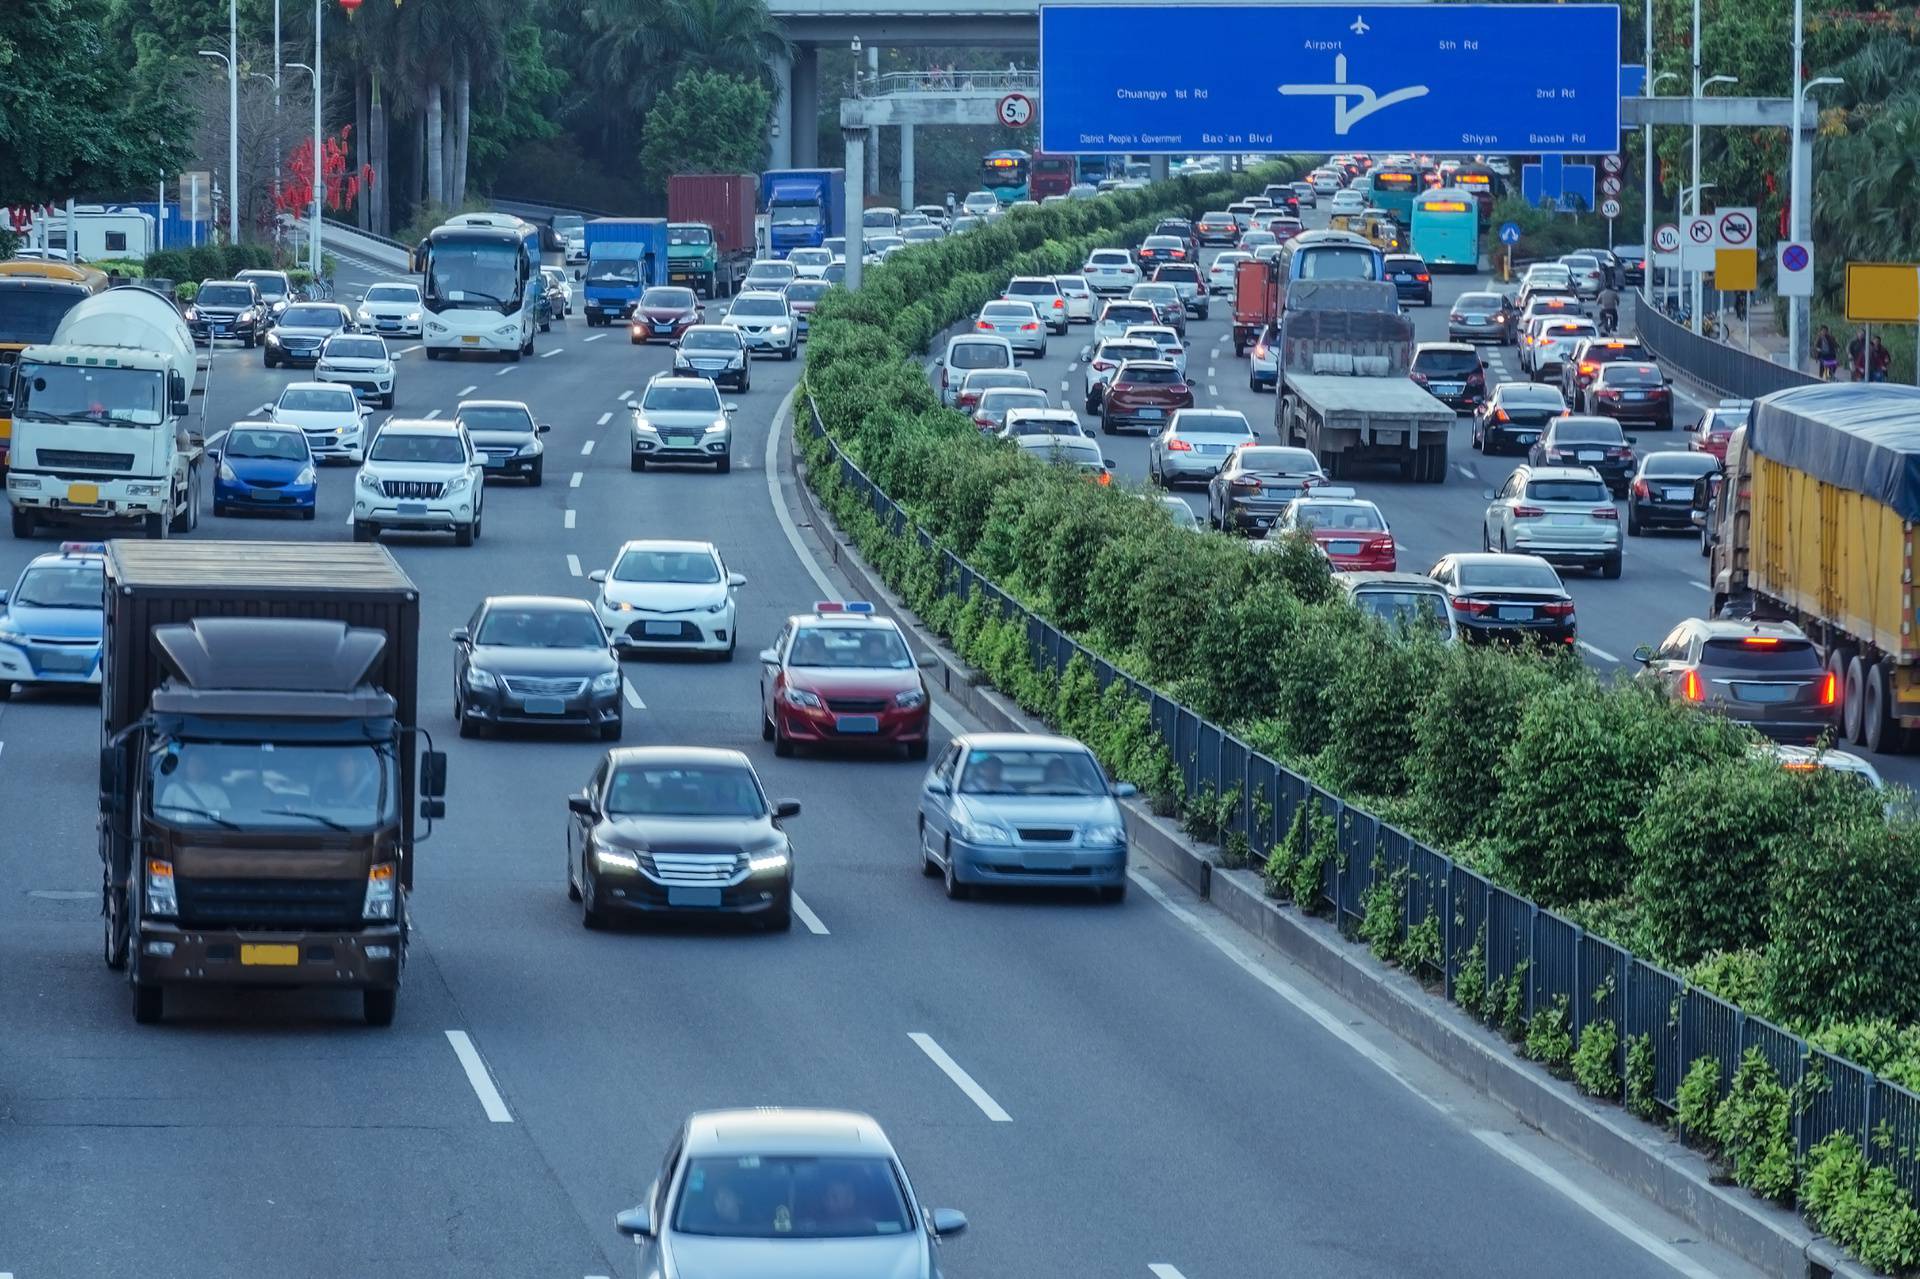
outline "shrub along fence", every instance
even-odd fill
[[[1286,546],[1258,555],[1224,538],[1179,532],[1152,500],[1092,485],[980,438],[963,416],[937,407],[915,352],[1019,273],[1070,271],[1090,247],[1127,241],[1165,214],[1202,212],[1287,174],[1285,165],[1212,183],[1159,183],[1148,191],[1032,211],[890,260],[859,294],[831,293],[813,322],[800,447],[813,489],[895,589],[1003,692],[1097,750],[1105,765],[1222,849],[1229,867],[1260,867],[1270,894],[1320,912],[1513,1038],[1552,1070],[1651,1119],[1670,1115],[1689,1140],[1720,1155],[1738,1182],[1779,1201],[1797,1199],[1826,1232],[1883,1269],[1920,1264],[1920,1030],[1858,1018],[1912,1018],[1910,902],[1920,891],[1906,839],[1815,842],[1807,830],[1844,829],[1878,805],[1822,775],[1789,775],[1748,755],[1746,738],[1717,721],[1600,682],[1573,660],[1539,663],[1390,637],[1336,601],[1319,558]],[[1816,1043],[1738,1005],[1813,1028]]]

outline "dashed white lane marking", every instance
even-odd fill
[[[1207,376],[1211,378],[1217,377],[1217,366],[1209,365]]]
[[[484,1061],[465,1031],[449,1029],[445,1033],[461,1065],[489,1120],[495,1123],[512,1123],[513,1118],[493,1081]]]
[[[540,358],[550,358],[560,353],[565,348],[559,347],[554,347],[540,353]]]
[[[424,349],[421,345],[417,344],[412,346],[406,347],[401,349],[397,354],[404,355],[409,354]]]
[[[1713,588],[1701,581],[1689,579],[1689,584],[1694,587],[1705,592],[1711,593]]]
[[[646,706],[639,693],[629,679],[623,675],[622,680],[623,695],[628,705],[635,710],[645,710]]]
[[[273,406],[271,403],[263,403],[252,410],[252,416],[261,416],[270,412]]]
[[[1603,1203],[1550,1166],[1521,1148],[1503,1133],[1475,1129],[1474,1136],[1493,1151],[1556,1191],[1623,1237],[1689,1279],[1712,1279],[1713,1272]]]
[[[461,398],[471,394],[478,389],[476,385],[470,385],[463,388],[457,393]]]
[[[622,390],[617,398],[622,402],[629,400],[633,394],[633,390]]]
[[[576,527],[577,512],[569,507],[564,513],[564,527],[570,530]]]
[[[1080,351],[1079,357],[1082,361],[1088,358],[1091,350],[1091,346],[1083,346]]]
[[[434,409],[425,414],[425,419],[430,420],[437,419],[440,415],[441,409]]]
[[[1208,388],[1209,395],[1218,399],[1219,393],[1215,385],[1209,385]]]
[[[1457,472],[1467,479],[1473,479],[1477,478],[1476,473],[1468,466],[1456,464],[1456,468]]]
[[[574,577],[582,577],[582,566],[577,554],[569,553],[566,558],[569,574]]]
[[[583,442],[581,453],[587,455],[593,452],[595,441],[590,439]]]
[[[1078,369],[1079,365],[1077,361],[1068,363],[1067,370],[1070,373]]]
[[[1069,392],[1070,388],[1070,381],[1063,379],[1060,384],[1060,388],[1063,393]]]
[[[495,377],[505,376],[515,371],[520,366],[513,364],[509,364],[496,371]]]
[[[570,488],[580,488],[583,478],[583,472],[573,472],[570,478],[569,485]]]
[[[910,1032],[909,1037],[923,1052],[991,1121],[999,1123],[1011,1122],[1011,1116],[929,1035],[922,1032]]]
[[[1176,1267],[1166,1263],[1151,1263],[1148,1270],[1157,1279],[1186,1279]]]
[[[597,420],[596,425],[604,426],[610,421],[612,414],[610,410],[602,413]]]
[[[1600,648],[1584,640],[1577,640],[1577,646],[1591,655],[1603,661],[1617,664],[1620,659]]]
[[[811,908],[796,893],[791,896],[792,909],[810,933],[820,936],[829,935],[829,930]]]
[[[609,335],[604,334],[595,334],[584,338],[583,342],[592,342],[600,340]]]

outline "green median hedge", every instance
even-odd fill
[[[996,224],[901,254],[869,272],[861,293],[830,293],[811,319],[806,389],[833,439],[942,546],[1117,666],[1205,715],[1296,771],[1598,933],[1802,1034],[1873,1047],[1902,1080],[1920,1076],[1920,826],[1839,774],[1789,772],[1751,754],[1751,734],[1624,682],[1604,682],[1570,653],[1522,654],[1390,634],[1339,599],[1321,559],[1304,545],[1255,554],[1237,540],[1178,529],[1151,494],[1092,484],[980,436],[965,415],[940,407],[919,358],[939,331],[971,314],[1014,274],[1071,271],[1091,248],[1135,242],[1161,216],[1193,216],[1307,167],[1280,161],[1251,171],[1008,215]],[[1057,680],[1030,667],[1023,628],[937,594],[937,554],[882,527],[828,461],[827,444],[801,432],[811,485],[912,608],[1008,694],[1094,747],[1108,767],[1204,834],[1219,828],[1207,797],[1181,797],[1169,754],[1121,685],[1101,694],[1082,661]],[[1742,1137],[1734,1174],[1767,1195],[1790,1193],[1798,1173],[1789,1151],[1785,1189],[1770,1119]],[[1534,1034],[1554,1065],[1604,1074],[1612,1044],[1561,1045],[1550,1021]],[[1644,1049],[1628,1045],[1628,1085],[1638,1088]],[[1868,1259],[1886,1265],[1901,1252],[1867,1244]],[[1854,1215],[1900,1235],[1877,1211]],[[1756,1101],[1740,1114],[1774,1114]]]

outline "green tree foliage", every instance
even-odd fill
[[[1920,832],[1910,823],[1861,820],[1806,829],[1796,855],[1779,863],[1772,880],[1772,905],[1766,967],[1767,1001],[1777,1016],[1811,1027],[1832,1020],[1892,1018],[1905,1023],[1920,1017],[1920,916]]]
[[[555,55],[541,26],[523,19],[506,30],[503,42],[505,56],[498,83],[493,90],[474,99],[469,148],[470,181],[485,190],[512,149],[518,146],[546,142],[559,136],[561,129],[550,106],[564,96],[571,79]]]
[[[1413,795],[1436,838],[1449,843],[1488,834],[1499,790],[1500,765],[1521,723],[1523,709],[1550,686],[1552,663],[1523,659],[1489,648],[1465,647],[1441,666],[1430,694],[1413,723]]]
[[[646,115],[640,159],[649,181],[664,191],[668,176],[678,172],[758,172],[764,158],[772,95],[760,82],[717,72],[697,70],[684,73]]]

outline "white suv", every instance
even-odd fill
[[[481,534],[484,494],[482,463],[464,427],[458,421],[390,420],[375,434],[355,483],[352,523],[355,541],[372,541],[384,529],[452,532],[458,546],[470,546]]]
[[[778,354],[782,359],[793,360],[798,352],[797,324],[784,294],[764,290],[742,291],[735,298],[721,324],[737,331],[750,353]]]

